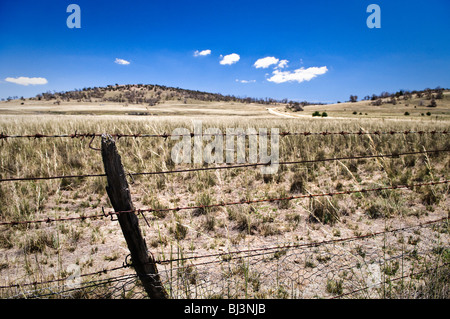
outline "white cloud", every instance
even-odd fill
[[[286,60],[281,60],[277,66],[277,68],[284,68],[286,67],[288,62],[290,61]]]
[[[47,79],[40,77],[32,77],[34,78],[26,77],[18,77],[16,78],[9,77],[5,78],[5,81],[13,83],[20,85],[28,86],[29,85],[44,85],[48,83]]]
[[[257,81],[255,80],[242,80],[236,79],[236,82],[245,83],[254,83]]]
[[[280,60],[274,57],[266,57],[264,58],[259,59],[254,63],[254,67],[257,68],[267,68],[271,65],[277,64],[279,61]]]
[[[309,81],[319,75],[325,74],[328,70],[326,66],[321,67],[311,67],[306,69],[302,67],[302,68],[292,71],[286,71],[274,70],[272,76],[266,80],[271,82],[278,83],[293,82],[295,81],[299,83],[306,81]]]
[[[129,65],[130,63],[129,61],[122,59],[116,58],[114,62],[117,64],[122,65]]]
[[[238,54],[234,53],[227,55],[222,57],[222,60],[220,62],[221,65],[231,65],[238,62],[240,60],[240,56]]]
[[[196,57],[201,56],[206,56],[211,54],[211,50],[207,49],[209,50],[204,50],[200,51],[196,50],[194,53],[195,58]]]

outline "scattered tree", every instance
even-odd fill
[[[427,106],[430,107],[437,107],[437,103],[435,99],[433,98],[432,98],[429,105]]]
[[[376,100],[371,103],[373,106],[381,106],[382,104],[382,99],[380,98]]]

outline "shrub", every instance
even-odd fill
[[[331,202],[326,198],[322,199],[313,199],[310,206],[310,214],[308,220],[310,222],[320,222],[324,224],[328,224],[333,225],[339,218],[339,210],[336,202]]]
[[[213,204],[213,200],[209,193],[203,193],[197,197],[196,202],[196,206],[208,206]],[[200,207],[196,209],[192,212],[192,216],[196,216],[208,214],[212,209],[213,208],[207,207]]]
[[[264,183],[271,183],[273,180],[273,174],[264,174],[262,175]]]
[[[397,272],[400,266],[398,261],[395,261],[395,262],[385,265],[383,272],[388,276],[394,276]]]
[[[312,115],[314,117],[319,116],[320,118],[321,115],[319,111],[315,111]]]
[[[206,230],[210,231],[214,230],[216,222],[216,220],[212,213],[208,215],[206,215],[205,222],[204,221],[204,226]]]
[[[236,222],[235,229],[241,232],[249,234],[253,234],[257,229],[258,223],[253,220],[250,213],[250,208],[249,211],[242,211],[244,210],[237,208],[231,207],[227,209],[228,215],[228,219]]]
[[[438,193],[437,195],[436,191],[432,189],[434,188],[429,187],[425,187],[427,188],[424,188],[421,195],[421,199],[424,205],[429,205],[438,204],[440,201],[441,197]]]
[[[328,279],[327,281],[326,290],[328,293],[337,295],[341,295],[343,292],[343,280],[336,280]]]
[[[0,233],[0,248],[9,249],[13,247],[13,239],[12,232],[8,231],[4,231]]]
[[[177,217],[175,228],[172,232],[173,233],[176,240],[181,240],[185,239],[188,230],[187,227],[182,224],[181,223]]]
[[[404,114],[405,116],[409,116],[411,114],[409,112],[405,112]]]
[[[306,181],[306,177],[304,173],[298,173],[298,172],[294,174],[293,180],[290,188],[290,192],[293,193],[302,193],[305,191]]]
[[[422,278],[422,284],[418,288],[416,294],[417,298],[424,299],[448,299],[450,296],[450,291],[448,288],[450,284],[450,266],[447,264],[443,264],[447,266],[439,267],[432,271],[427,271]]]
[[[373,106],[381,106],[383,104],[381,99],[377,99],[375,100],[371,103]]]
[[[57,249],[59,244],[55,239],[52,234],[46,231],[40,230],[26,237],[23,241],[19,243],[20,248],[22,248],[25,253],[30,253],[43,252],[46,247]]]
[[[366,212],[369,217],[373,219],[376,219],[384,216],[384,210],[382,206],[378,204],[374,204],[370,205]]]
[[[426,106],[428,107],[437,107],[437,104],[435,99],[431,99],[431,101],[429,105]]]
[[[278,207],[281,209],[287,209],[289,208],[291,204],[290,200],[285,199],[285,200],[278,201]],[[284,189],[282,190],[281,190],[278,196],[280,197],[278,198],[287,198],[289,197]]]

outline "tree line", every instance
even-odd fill
[[[116,84],[103,87],[86,87],[82,89],[75,89],[71,91],[53,92],[49,91],[38,94],[29,100],[48,101],[52,101],[56,104],[63,102],[75,101],[82,102],[116,102],[126,104],[147,104],[151,106],[167,101],[174,100],[186,103],[190,100],[209,102],[232,102],[249,104],[253,103],[266,105],[281,104],[285,104],[294,111],[302,111],[304,105],[313,104],[306,101],[300,102],[284,99],[265,98],[243,97],[232,95],[225,95],[218,93],[210,93],[201,91],[170,87],[162,85],[144,84],[134,84],[120,85]],[[6,100],[11,100],[11,97]]]
[[[423,98],[431,101],[429,106],[436,106],[436,100],[443,99],[444,95],[444,89],[438,86],[434,89],[427,88],[423,90],[415,90],[411,91],[407,90],[400,90],[394,93],[384,92],[378,95],[374,94],[371,96],[368,95],[363,98],[362,101],[372,101],[372,105],[378,106],[384,103],[390,103],[394,105],[400,100],[409,100],[414,97],[419,98]],[[358,101],[358,96],[354,95],[350,95],[349,102],[354,103]]]

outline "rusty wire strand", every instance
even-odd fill
[[[95,219],[100,218],[118,216],[121,214],[134,213],[137,215],[147,212],[165,212],[185,210],[190,210],[210,208],[231,206],[236,205],[250,204],[268,202],[288,201],[296,199],[310,198],[341,195],[346,195],[387,190],[407,189],[424,186],[428,186],[442,184],[446,184],[450,182],[450,180],[441,180],[441,181],[421,183],[406,185],[396,185],[392,186],[367,189],[362,189],[334,192],[300,195],[278,198],[265,198],[261,199],[231,202],[223,202],[216,204],[167,208],[156,209],[152,208],[138,209],[122,211],[118,211],[102,212],[101,214],[97,214],[57,218],[48,218],[36,220],[12,221],[6,221],[0,222],[0,225],[11,225],[9,226],[38,223],[47,223],[78,220]]]
[[[439,149],[437,150],[429,150],[410,152],[385,154],[373,155],[364,155],[344,157],[337,157],[321,159],[293,161],[285,161],[274,163],[258,163],[244,164],[220,166],[196,168],[190,169],[185,169],[162,171],[146,172],[126,173],[131,177],[136,176],[155,175],[159,175],[179,173],[186,173],[200,171],[218,170],[266,166],[275,164],[280,165],[307,164],[333,161],[378,158],[389,157],[395,158],[401,156],[446,152],[450,152],[450,149]],[[79,175],[66,175],[43,177],[26,177],[6,178],[0,179],[0,182],[13,182],[43,180],[50,180],[72,178],[106,177],[106,174],[81,174]]]
[[[254,257],[267,254],[268,251],[278,251],[288,249],[301,249],[351,241],[373,237],[389,233],[393,233],[434,224],[447,220],[449,218],[443,218],[426,222],[410,226],[377,232],[365,235],[330,240],[326,240],[319,242],[314,242],[298,244],[289,244],[270,247],[262,247],[250,249],[232,251],[214,254],[210,254],[163,260],[156,260],[155,263],[160,264],[165,264],[175,262],[215,257],[227,257],[222,259],[198,263],[189,266],[201,266],[210,264],[226,262],[234,259],[241,258],[240,256],[236,257],[228,257],[232,255],[238,255],[244,253],[249,253],[258,252],[255,254],[246,255],[245,257]],[[69,277],[29,283],[0,286],[0,289],[5,289],[29,286],[35,286],[68,280],[70,276]],[[80,274],[80,277],[83,277],[106,274],[115,271],[131,267],[133,266],[127,262],[128,255],[122,265],[122,266],[100,270],[95,272]],[[371,288],[370,287],[366,287],[351,292],[334,297],[334,298],[338,298]],[[391,281],[396,280],[417,274],[411,274],[399,278],[391,279]],[[185,268],[183,266],[178,268]],[[177,269],[176,267],[171,270]],[[443,266],[449,263],[442,265]]]
[[[422,227],[424,226],[442,222],[449,219],[447,218],[441,218],[439,219],[430,221],[415,225],[383,231],[375,232],[369,234],[351,237],[327,240],[316,242],[289,244],[267,247],[252,249],[239,250],[219,253],[214,254],[193,256],[181,258],[163,260],[159,260],[155,261],[156,263],[163,264],[169,263],[177,261],[182,261],[196,259],[200,259],[214,257],[225,257],[230,255],[254,252],[262,252],[266,253],[268,251],[290,249],[296,249],[313,247],[317,247],[322,245],[333,244],[344,242],[353,241],[377,236],[385,234],[399,232],[414,228]],[[260,253],[256,255],[250,255],[250,257],[261,255]]]
[[[37,281],[28,283],[18,284],[14,284],[10,285],[0,286],[0,289],[6,289],[20,287],[31,286],[35,286],[39,285],[52,283],[64,281],[69,280],[70,276],[63,278],[54,279],[38,282]],[[107,274],[107,273],[127,268],[132,266],[124,262],[122,266],[120,266],[112,268],[107,268],[94,272],[82,274],[80,274],[80,277],[94,276],[96,275]]]
[[[338,135],[342,136],[351,135],[396,135],[401,134],[405,135],[412,134],[417,134],[421,135],[430,134],[434,135],[437,134],[449,134],[448,130],[440,131],[412,131],[408,130],[402,131],[378,131],[366,132],[361,130],[350,132],[351,131],[330,132],[326,131],[322,132],[312,132],[308,131],[302,132],[282,132],[278,134],[281,136],[312,136],[316,135],[319,136]],[[11,138],[28,138],[32,139],[49,138],[88,138],[101,137],[103,133],[78,133],[76,132],[72,134],[43,134],[39,133],[19,135],[9,135],[2,132],[0,135],[0,140]],[[194,137],[195,133],[191,132],[187,134],[169,134],[165,133],[161,134],[150,134],[134,133],[130,134],[124,133],[118,133],[108,134],[119,139],[124,137],[139,138],[157,138],[180,137],[187,136]],[[262,135],[259,133],[251,133],[247,134],[239,133],[233,133],[229,134],[225,133],[217,133],[212,134],[200,134],[203,136],[241,136]]]

